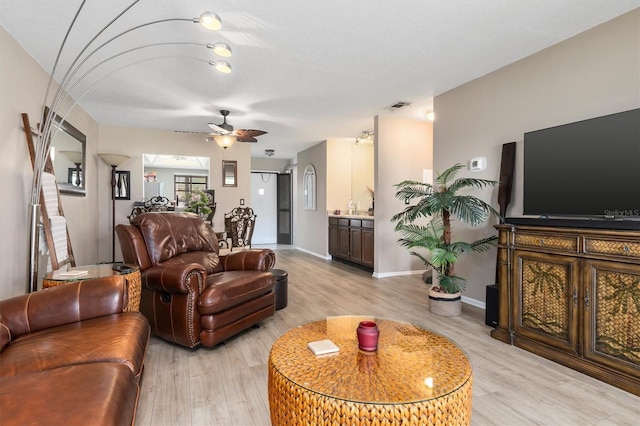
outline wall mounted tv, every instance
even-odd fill
[[[599,218],[640,220],[640,108],[605,116],[530,132],[524,134],[524,215],[553,216],[592,219]]]

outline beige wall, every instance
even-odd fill
[[[413,180],[422,181],[423,169],[432,169],[433,131],[432,123],[391,116],[378,116],[375,121],[375,228],[375,261],[374,276],[382,277],[412,273],[418,273],[425,269],[424,264],[397,243],[399,236],[394,230],[394,226],[391,222],[391,217],[405,208],[404,201],[396,199],[394,185],[404,180]]]
[[[512,201],[506,216],[522,216],[523,160],[523,136],[525,132],[640,107],[640,8],[636,10],[448,92],[435,98],[434,155],[436,169],[442,170],[457,162],[466,163],[475,156],[487,156],[488,166],[485,172],[473,173],[474,177],[499,179],[500,160],[502,143],[517,141],[517,160]],[[468,280],[468,287],[463,296],[483,301],[485,297],[485,286],[494,282],[496,252],[492,251],[482,254],[465,255],[456,267],[457,272]],[[477,229],[465,229],[461,226],[456,227],[454,235],[466,240],[494,233],[492,226],[495,221]],[[479,194],[497,207],[497,189]]]
[[[143,165],[142,154],[156,154],[210,157],[210,188],[215,189],[217,209],[214,219],[214,229],[220,230],[224,229],[223,221],[224,213],[239,205],[240,198],[244,198],[249,207],[251,186],[250,177],[251,164],[249,143],[236,143],[225,151],[214,143],[205,143],[203,135],[168,131],[107,126],[100,126],[99,137],[100,152],[105,152],[129,155],[131,158],[121,165],[117,170],[129,170],[131,174],[131,200],[116,200],[116,223],[128,223],[127,217],[131,211],[134,200],[143,200]],[[100,240],[108,243],[100,245],[100,259],[105,261],[111,258],[111,230],[110,168],[99,159],[98,168],[101,185],[100,206],[108,206],[108,210],[100,214]],[[238,187],[222,187],[221,163],[223,159],[238,161]],[[116,239],[116,260],[121,259],[119,244]],[[170,181],[164,185],[173,185]]]
[[[3,183],[0,195],[3,202],[2,220],[0,220],[0,234],[4,240],[0,247],[0,255],[3,277],[0,286],[0,300],[26,292],[28,272],[28,206],[30,202],[30,188],[33,175],[20,113],[28,113],[33,127],[37,125],[49,75],[15,41],[4,29],[0,26],[0,91],[2,100],[0,104],[0,178]],[[86,171],[87,197],[62,196],[62,204],[69,223],[69,229],[76,258],[79,263],[92,263],[96,261],[98,248],[96,221],[85,219],[98,217],[96,168],[89,163]],[[98,125],[77,106],[66,119],[87,136],[87,159],[96,153]]]
[[[286,173],[286,168],[291,165],[291,161],[287,159],[263,158],[251,158],[251,171],[266,171],[282,173]]]
[[[373,143],[359,143],[351,142],[351,173],[352,177],[351,188],[351,197],[354,203],[356,209],[362,212],[366,212],[371,205],[371,197],[367,188],[374,189],[374,183],[375,173],[374,169],[375,161],[375,149]]]
[[[299,250],[324,258],[327,258],[328,246],[327,188],[328,179],[327,164],[327,142],[325,141],[311,147],[297,154],[297,182],[294,200],[296,204],[296,229],[294,229],[296,245]],[[303,191],[303,181],[304,169],[309,164],[313,165],[316,172],[317,193],[316,210],[304,210],[302,191]]]
[[[341,138],[327,140],[327,169],[328,173],[327,196],[327,208],[330,213],[339,210],[344,214],[348,209],[349,200],[353,200],[353,209],[358,211],[358,201],[360,205],[360,212],[366,212],[371,204],[371,198],[366,188],[374,188],[374,144],[356,144],[353,138]]]
[[[351,198],[352,176],[352,140],[340,139],[331,139],[326,141],[327,151],[327,208],[328,212],[333,212],[340,209],[345,215],[348,207],[348,202]]]

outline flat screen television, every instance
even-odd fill
[[[524,133],[524,215],[550,216],[592,219],[596,218],[640,220],[640,109],[627,111],[545,129]]]

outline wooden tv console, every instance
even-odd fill
[[[519,224],[504,224],[496,226],[499,233],[498,250],[499,324],[491,333],[492,337],[552,360],[640,396],[640,230],[596,229],[550,226],[519,220]]]

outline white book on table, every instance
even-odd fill
[[[339,347],[329,339],[324,340],[309,342],[308,345],[309,349],[316,355],[322,355],[337,352],[339,351]]]
[[[69,270],[67,271],[60,272],[57,274],[61,277],[75,277],[89,274],[87,270]]]

